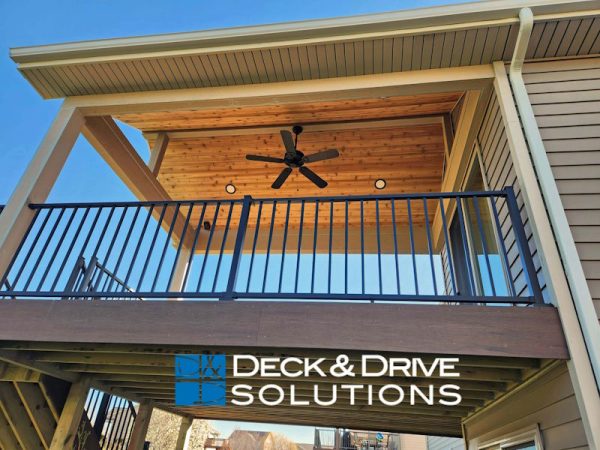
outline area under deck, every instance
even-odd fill
[[[0,360],[72,381],[83,375],[90,375],[95,385],[135,400],[149,399],[157,405],[182,414],[202,418],[327,426],[338,426],[441,435],[461,436],[461,420],[510,390],[555,360],[568,359],[568,353],[556,310],[552,307],[496,307],[469,305],[442,305],[258,302],[96,301],[6,300],[0,303]],[[326,407],[277,406],[195,407],[177,408],[174,404],[174,353],[225,353],[229,358],[234,354],[278,355],[334,358],[340,353],[348,354],[353,361],[363,353],[377,353],[389,356],[420,357],[428,360],[441,355],[459,355],[460,378],[449,381],[460,386],[463,401],[456,407],[420,404],[386,408],[366,405],[366,400],[359,397],[357,406],[343,404]],[[403,378],[381,377],[366,380],[353,379],[351,383],[435,385],[447,384],[449,379]],[[301,399],[311,393],[311,386],[317,381],[323,386],[336,381],[308,378],[294,379]],[[285,387],[285,381],[256,377],[234,379],[256,387],[275,382]],[[228,380],[232,376],[228,359]]]

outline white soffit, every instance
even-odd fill
[[[11,56],[24,76],[44,98],[237,85],[314,79],[486,64],[500,60],[510,61],[517,33],[519,8],[530,6],[537,17],[527,58],[548,58],[585,55],[600,53],[600,1],[538,1],[492,0],[481,2],[360,16],[152,36],[112,39],[11,49]]]

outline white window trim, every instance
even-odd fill
[[[535,424],[534,426],[518,430],[505,436],[481,443],[477,448],[482,450],[503,449],[531,441],[534,441],[536,450],[544,450],[544,448],[539,424]]]

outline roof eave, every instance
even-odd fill
[[[14,48],[10,50],[10,57],[19,64],[25,64],[55,61],[59,63],[67,60],[117,56],[123,57],[130,54],[185,51],[266,43],[276,44],[284,41],[308,39],[324,39],[334,36],[352,35],[366,33],[410,30],[414,28],[452,26],[463,23],[509,19],[517,19],[519,10],[524,7],[531,7],[535,15],[547,15],[588,10],[599,7],[596,0],[489,0],[487,1],[347,17],[306,21],[181,33],[110,39]]]

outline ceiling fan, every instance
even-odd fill
[[[306,168],[305,164],[331,159],[338,157],[339,153],[337,149],[329,149],[310,155],[306,155],[297,149],[298,136],[302,133],[303,127],[297,125],[292,128],[295,138],[289,130],[281,130],[280,133],[285,149],[285,153],[284,158],[278,158],[267,156],[249,154],[245,156],[247,160],[255,161],[279,163],[287,165],[281,172],[271,187],[274,189],[279,189],[290,175],[294,168],[298,168],[299,172],[320,188],[325,188],[328,183],[307,167]]]

